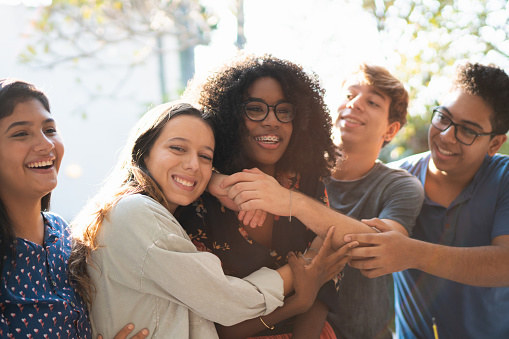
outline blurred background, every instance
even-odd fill
[[[192,76],[202,77],[242,49],[258,54],[269,53],[303,65],[306,70],[318,74],[326,91],[326,101],[334,118],[339,101],[341,79],[360,62],[376,63],[386,67],[404,82],[411,95],[409,122],[393,141],[382,150],[380,157],[385,162],[428,149],[426,137],[431,107],[438,104],[457,63],[467,60],[494,64],[509,72],[509,8],[506,0],[411,1],[313,0],[98,0],[0,0],[0,77],[15,77],[34,83],[47,92],[67,149],[60,172],[59,184],[53,195],[52,208],[68,220],[72,219],[89,198],[95,194],[112,168],[132,126],[147,109],[164,101],[178,98]],[[509,153],[509,145],[504,145],[502,152]]]

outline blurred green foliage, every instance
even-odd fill
[[[506,0],[448,0],[444,1],[428,0],[407,1],[403,0],[386,1],[380,0],[363,0],[361,6],[375,18],[380,36],[384,43],[392,47],[393,55],[386,56],[394,66],[394,73],[405,85],[410,95],[410,102],[408,123],[398,134],[396,138],[381,151],[380,158],[384,161],[392,161],[407,155],[427,150],[427,134],[431,109],[438,104],[441,96],[448,89],[449,81],[453,77],[456,61],[463,60],[485,63],[492,63],[508,71],[509,67],[509,13]],[[507,142],[499,152],[509,154],[509,146]]]

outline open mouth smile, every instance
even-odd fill
[[[54,160],[48,160],[44,161],[38,161],[29,163],[26,165],[28,168],[35,169],[48,169],[52,167],[54,163]]]

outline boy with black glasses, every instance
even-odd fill
[[[373,246],[353,250],[352,254],[366,259],[351,262],[351,266],[358,268],[369,278],[394,272],[396,300],[396,330],[399,338],[504,338],[509,337],[509,231],[509,157],[496,154],[507,138],[506,134],[509,129],[509,76],[497,67],[469,63],[458,68],[456,80],[446,100],[433,113],[428,139],[430,151],[407,158],[395,164],[415,175],[424,186],[426,197],[411,238],[392,231],[380,220],[371,220],[366,223],[381,230],[381,234],[354,234],[345,236],[346,241],[356,240]]]

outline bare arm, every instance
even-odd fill
[[[326,320],[328,312],[327,306],[319,300],[315,300],[315,302],[309,310],[297,316],[293,329],[293,339],[300,339],[319,338]]]
[[[385,232],[377,234],[351,234],[346,236],[344,240],[353,240],[372,245],[371,247],[356,248],[351,251],[352,256],[368,258],[364,260],[353,260],[350,265],[361,270],[364,275],[370,277],[375,277],[385,274],[412,268],[443,278],[470,285],[489,287],[509,286],[509,235],[499,236],[493,239],[490,245],[475,247],[457,247],[440,245],[409,238],[398,232],[391,231],[379,220],[374,220],[369,223]]]
[[[298,218],[301,222],[322,238],[325,237],[330,226],[336,226],[332,243],[335,248],[339,248],[344,243],[343,236],[348,233],[358,233],[375,232],[372,228],[359,221],[344,215],[325,206],[320,202],[301,193],[284,188],[272,177],[256,169],[236,173],[225,178],[221,184],[224,188],[228,187],[228,197],[234,201],[242,210],[263,210],[275,215],[286,216],[290,216]]]
[[[290,272],[293,276],[293,280],[295,289],[295,293],[286,299],[284,306],[277,309],[268,315],[261,317],[263,322],[258,318],[251,319],[232,326],[227,326],[215,325],[221,338],[239,338],[253,335],[284,320],[296,315],[307,311],[315,301],[318,291],[320,287],[343,269],[349,259],[349,251],[358,244],[355,243],[347,244],[338,250],[334,251],[331,245],[331,241],[334,229],[330,229],[317,255],[312,260],[309,265],[302,256],[298,258],[292,251],[288,257],[289,265],[291,268]]]

